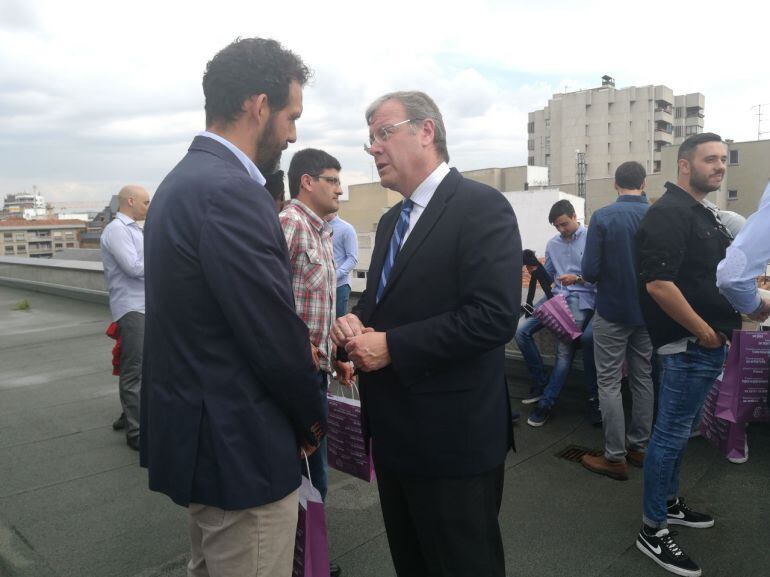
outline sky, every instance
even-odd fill
[[[700,92],[705,95],[705,129],[737,141],[757,139],[757,104],[765,104],[761,129],[770,139],[770,69],[767,64],[770,5],[758,2],[701,0],[664,3],[548,0],[533,2],[478,0],[472,2],[396,0],[385,2],[291,0],[282,2],[143,0],[121,3],[104,0],[0,0],[0,196],[37,189],[50,203],[70,209],[102,208],[125,183],[143,184],[151,193],[185,153],[193,136],[205,128],[201,79],[207,60],[237,37],[272,37],[302,57],[315,75],[304,91],[304,113],[298,123],[298,140],[284,152],[282,165],[285,170],[294,151],[307,147],[323,148],[341,161],[344,185],[373,181],[377,177],[371,160],[362,149],[368,134],[363,115],[369,102],[389,91],[421,89],[434,97],[444,116],[452,165],[462,170],[527,164],[527,113],[546,106],[553,93],[597,87],[605,73],[615,78],[617,87],[665,84],[677,94]]]

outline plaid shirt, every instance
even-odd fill
[[[331,374],[334,350],[329,331],[335,319],[336,277],[331,225],[322,219],[299,200],[293,198],[285,207],[279,216],[288,247],[292,274],[292,283],[297,313],[308,326],[311,342],[319,349],[321,369]]]

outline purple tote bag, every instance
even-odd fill
[[[324,504],[319,491],[314,488],[310,480],[302,475],[302,483],[299,490],[299,507],[292,577],[330,577],[327,530],[325,520]]]
[[[701,434],[708,442],[723,454],[726,458],[741,459],[746,456],[746,425],[742,423],[735,423],[724,420],[716,416],[716,408],[722,382],[722,375],[716,381],[709,393],[704,404],[700,426]]]
[[[371,453],[367,448],[361,428],[361,400],[328,394],[329,412],[327,422],[327,448],[328,466],[368,482],[372,481],[375,476]]]
[[[770,421],[770,411],[767,404],[770,348],[770,332],[760,331],[742,331],[734,330],[716,406],[716,417],[735,423],[743,423],[755,421]]]
[[[535,309],[533,315],[547,328],[553,332],[557,339],[566,343],[570,343],[581,336],[582,332],[577,326],[567,303],[566,297],[562,294],[558,294],[547,300]]]

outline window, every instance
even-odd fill
[[[683,131],[684,127],[680,126],[676,126],[675,129],[675,134],[674,132],[675,137],[682,137],[683,135]]]
[[[675,118],[682,118],[684,115],[684,107],[679,106],[681,107],[675,107]]]
[[[534,150],[535,148],[535,142],[533,139],[529,139],[531,140],[528,140],[528,150]]]
[[[535,158],[534,156],[530,156],[529,158],[528,156],[528,165],[530,166],[534,166],[535,164]]]
[[[75,243],[68,243],[70,242],[66,243],[66,247],[69,248],[75,248]]]
[[[533,122],[529,122],[528,125],[528,133],[532,134],[533,133],[535,132],[535,123]]]
[[[729,163],[732,164],[738,164],[739,162],[739,151],[737,150],[730,150],[729,153]]]
[[[685,126],[685,134],[688,136],[701,133],[700,132],[700,127],[696,125]]]
[[[6,255],[10,254],[13,255],[14,253],[14,247],[12,246],[5,246],[4,249]]]
[[[654,163],[654,172],[659,173],[661,170],[661,161],[659,160],[655,160]]]
[[[589,136],[589,124],[586,124],[585,127],[585,136]]]
[[[632,141],[629,141],[628,144],[628,151],[631,152],[632,150]]]
[[[738,193],[737,189],[732,189],[734,190],[728,190],[728,200],[736,200],[738,197]]]
[[[355,277],[361,279],[366,279],[367,277],[367,271],[356,270],[355,273]]]
[[[5,233],[4,234],[4,240],[7,241],[12,241],[13,234],[8,232],[7,232]]]
[[[17,254],[26,254],[27,250],[25,245],[17,245],[16,250]]]
[[[611,152],[611,144],[609,141],[607,144],[607,153],[610,154]]]
[[[54,243],[54,248],[57,249],[62,249],[64,244],[56,242],[58,243]]]
[[[612,174],[612,169],[611,164],[609,161],[607,164],[607,174],[610,175]]]
[[[18,241],[24,241],[25,239],[25,233],[23,232],[17,232],[15,235],[15,239]]]
[[[610,134],[611,134],[611,123],[608,122],[607,127],[607,133]]]

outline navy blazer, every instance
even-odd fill
[[[444,178],[398,254],[380,303],[374,302],[382,268],[402,202],[391,208],[379,221],[366,289],[353,311],[365,325],[385,332],[392,363],[380,370],[360,375],[364,435],[371,438],[376,465],[397,473],[426,477],[468,476],[486,472],[501,464],[513,441],[510,407],[504,371],[505,345],[514,335],[520,307],[522,259],[521,242],[516,218],[509,202],[496,189],[464,178],[454,169]]]
[[[310,429],[315,422],[325,426],[316,370],[311,358],[308,329],[295,312],[287,248],[271,196],[249,176],[243,165],[228,148],[208,137],[195,137],[187,154],[163,181],[154,196],[145,224],[146,324],[141,399],[141,464],[149,469],[149,488],[166,494],[183,507],[192,502],[233,510],[249,508],[280,500],[300,485],[299,442],[314,439]]]

